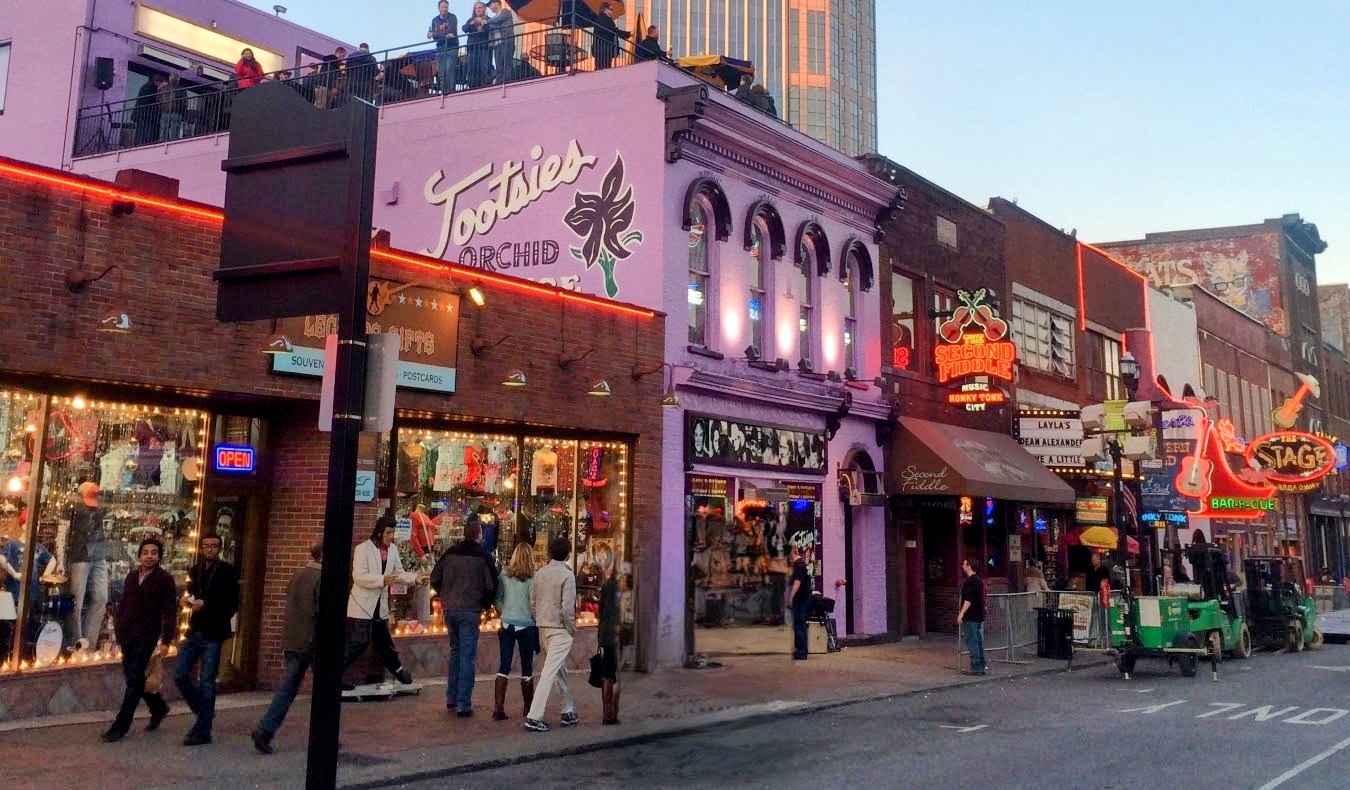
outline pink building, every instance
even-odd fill
[[[235,0],[159,0],[99,3],[95,0],[63,0],[59,2],[10,3],[0,21],[0,154],[46,166],[69,168],[76,152],[106,150],[109,141],[132,131],[112,124],[127,121],[119,113],[99,114],[100,107],[119,108],[134,98],[154,73],[179,77],[179,86],[190,94],[189,112],[200,112],[201,99],[232,77],[242,49],[249,46],[266,72],[315,61],[342,43]]]
[[[868,174],[862,165],[666,64],[648,63],[603,71],[545,77],[446,97],[434,96],[381,107],[374,226],[389,233],[393,246],[665,311],[669,317],[664,368],[632,371],[634,378],[661,376],[669,391],[662,444],[661,490],[633,494],[662,499],[661,545],[637,546],[638,552],[660,552],[661,578],[636,581],[660,586],[657,621],[638,626],[656,664],[679,664],[690,650],[721,649],[723,630],[694,629],[692,625],[752,624],[780,617],[778,598],[789,543],[812,549],[816,587],[839,602],[840,631],[883,633],[887,626],[883,507],[847,505],[846,487],[876,492],[883,459],[877,428],[894,418],[874,380],[881,372],[880,305],[875,269],[877,220],[893,199],[895,188]],[[182,197],[219,205],[223,201],[225,133],[74,159],[74,170],[105,179],[131,167],[180,179]],[[764,636],[786,651],[789,631],[765,630]],[[558,338],[559,353],[580,354],[565,335]]]

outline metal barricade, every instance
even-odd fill
[[[1030,662],[1016,659],[1016,650],[1036,643],[1036,608],[1042,605],[1042,593],[1024,592],[992,594],[987,595],[985,619],[983,627],[985,653],[1002,653],[1003,657],[989,659],[1000,663],[1025,664]],[[961,648],[961,639],[958,634],[958,655],[968,655],[969,651]]]

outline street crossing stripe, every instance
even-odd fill
[[[1348,738],[1292,768],[1261,787],[1259,790],[1272,790],[1311,767],[1344,749],[1350,746],[1350,738]]]

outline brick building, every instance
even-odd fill
[[[879,271],[884,298],[883,375],[900,417],[889,446],[885,491],[890,493],[886,546],[890,631],[909,634],[953,630],[961,561],[969,559],[987,570],[991,589],[1000,592],[1019,585],[1020,556],[1009,555],[1009,536],[1017,533],[1017,516],[1024,502],[1071,500],[1071,493],[1013,442],[1010,428],[1016,412],[1008,382],[996,376],[970,376],[942,382],[935,352],[959,345],[941,337],[940,327],[954,318],[983,289],[983,303],[1007,317],[1008,279],[1004,261],[1004,223],[988,212],[965,201],[910,170],[882,157],[865,157],[873,172],[900,188],[898,209],[884,225]],[[986,473],[990,468],[1024,470],[1025,476]]]
[[[1338,453],[1344,453],[1345,442],[1350,438],[1350,341],[1350,289],[1345,284],[1318,285],[1319,310],[1322,332],[1322,400],[1327,413],[1326,434],[1333,439]],[[1319,496],[1311,499],[1310,508],[1310,529],[1308,551],[1310,569],[1330,568],[1337,579],[1344,579],[1350,570],[1350,494],[1350,477],[1344,465],[1345,457],[1338,457],[1338,469],[1325,479]]]
[[[271,323],[221,324],[213,318],[220,214],[216,209],[0,159],[0,310],[7,329],[0,353],[2,466],[7,484],[0,506],[0,531],[18,558],[36,565],[29,588],[40,589],[17,623],[0,682],[0,717],[108,709],[118,694],[115,636],[93,607],[115,605],[135,541],[146,533],[166,540],[166,566],[182,579],[202,532],[222,533],[226,556],[241,568],[243,602],[236,637],[226,644],[222,681],[230,688],[267,687],[278,680],[284,585],[322,531],[328,438],[317,430],[318,377],[273,372],[286,365],[305,366],[325,325],[318,316],[275,326],[295,341],[291,355],[260,354],[274,328]],[[386,326],[402,322],[405,356],[443,344],[434,368],[454,381],[453,391],[399,390],[395,432],[365,436],[361,464],[375,484],[358,503],[352,541],[365,540],[376,516],[391,504],[418,514],[400,525],[402,539],[419,527],[430,541],[453,541],[467,518],[483,513],[499,532],[499,556],[511,548],[511,534],[533,532],[539,546],[555,533],[572,536],[580,564],[582,595],[593,568],[631,572],[636,583],[627,641],[635,643],[639,666],[657,622],[658,552],[648,550],[658,529],[662,377],[634,375],[663,365],[664,320],[660,313],[386,249],[372,252],[372,282],[408,297],[385,300]],[[76,563],[64,514],[75,486],[88,478],[101,483],[108,515],[108,588],[73,590],[68,567]],[[443,672],[446,641],[415,588],[395,597],[400,649],[416,675]],[[483,307],[459,297],[472,283],[483,290]],[[212,452],[221,446],[242,449],[223,462]],[[602,379],[613,395],[593,396]],[[408,565],[425,560],[405,548]],[[479,658],[496,649],[485,639]]]
[[[1102,252],[1005,199],[992,198],[989,211],[1005,225],[1005,253],[1010,285],[1009,313],[1020,356],[1017,389],[1019,440],[1044,464],[1060,475],[1077,493],[1070,507],[1038,507],[1025,513],[1028,557],[1043,562],[1047,578],[1073,577],[1088,570],[1088,550],[1075,545],[1078,528],[1107,523],[1111,499],[1110,462],[1085,463],[1081,449],[1083,430],[1079,412],[1084,405],[1129,398],[1120,370],[1129,330],[1147,329],[1147,285],[1143,278]],[[1133,466],[1126,464],[1126,478],[1134,478]]]

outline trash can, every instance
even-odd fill
[[[1038,638],[1037,657],[1042,658],[1069,661],[1072,657],[1072,640],[1074,616],[1073,610],[1056,608],[1037,607],[1037,634]]]

